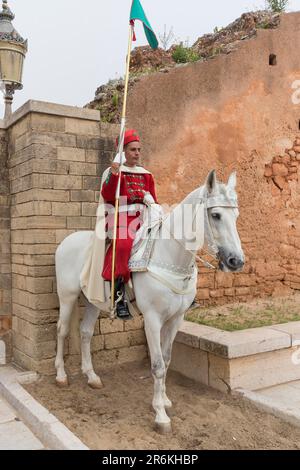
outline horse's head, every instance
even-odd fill
[[[241,271],[244,265],[244,254],[241,245],[240,239],[237,230],[236,224],[239,213],[237,205],[237,196],[235,191],[236,183],[236,174],[235,172],[230,175],[227,185],[218,182],[216,178],[216,174],[214,170],[209,173],[206,182],[207,198],[208,232],[207,236],[212,239],[217,251],[217,256],[219,260],[219,266],[222,271],[236,272]]]

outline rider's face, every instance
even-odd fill
[[[135,166],[139,164],[140,162],[140,157],[141,149],[140,142],[135,141],[137,142],[132,142],[128,144],[125,148],[125,152],[126,162],[128,166]]]

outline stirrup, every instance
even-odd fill
[[[128,305],[126,300],[122,300],[116,304],[116,312],[117,318],[124,320],[129,320],[133,318],[128,308]]]

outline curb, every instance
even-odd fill
[[[291,411],[291,409],[285,406],[273,399],[260,394],[259,393],[240,388],[233,391],[256,406],[259,410],[264,411],[277,417],[295,426],[300,427],[300,412]]]
[[[34,382],[37,378],[37,374],[32,372],[19,372],[10,366],[0,367],[0,392],[9,403],[17,412],[19,416],[31,430],[49,450],[89,450],[89,448],[52,414],[32,397],[20,384]]]

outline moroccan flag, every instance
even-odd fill
[[[140,0],[133,0],[130,15],[130,23],[134,25],[134,20],[138,20],[142,21],[144,29],[148,42],[151,47],[151,48],[156,49],[158,46],[158,41],[154,32],[146,16],[142,6],[140,2]]]

